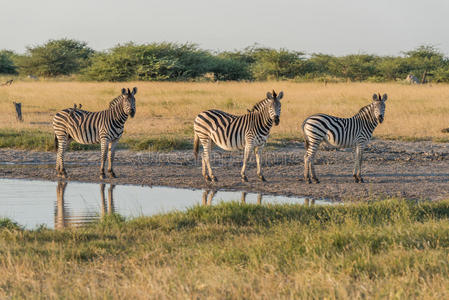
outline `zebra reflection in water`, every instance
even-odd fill
[[[315,204],[315,199],[313,199],[305,198],[304,201],[304,205],[307,206],[314,206]]]
[[[217,192],[216,190],[211,190],[207,189],[203,191],[202,198],[202,205],[205,206],[210,206],[212,203],[212,201]],[[242,192],[241,197],[241,203],[246,203],[246,200],[247,192]],[[263,194],[259,193],[257,195],[257,204],[262,204],[262,195]]]
[[[64,197],[67,185],[67,181],[59,181],[57,185],[56,196],[57,194],[57,199],[55,207],[55,220],[54,218],[55,229],[61,229],[71,227],[78,227],[87,224],[107,215],[115,214],[115,209],[113,197],[113,191],[116,185],[110,185],[108,189],[108,198],[105,197],[105,184],[100,184],[101,205],[101,209],[100,214],[86,214],[78,216],[74,215],[70,215],[68,211],[68,207]]]

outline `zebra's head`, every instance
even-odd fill
[[[373,94],[373,95],[374,115],[379,123],[382,123],[384,119],[385,109],[385,103],[387,99],[387,94],[385,94],[381,97],[380,93],[378,94]]]
[[[269,113],[270,117],[273,121],[276,126],[279,125],[280,120],[281,108],[281,104],[280,100],[282,99],[283,95],[283,91],[282,91],[278,94],[273,90],[271,94],[271,92],[267,92],[267,98],[271,101],[268,103],[269,107]]]
[[[134,87],[132,91],[131,92],[129,88],[127,89],[123,88],[122,90],[123,102],[123,106],[125,113],[129,115],[133,118],[135,114],[136,110],[135,99],[134,95],[137,93],[137,87]]]

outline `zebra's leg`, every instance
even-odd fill
[[[252,150],[252,147],[250,143],[246,143],[245,149],[244,150],[243,165],[241,171],[241,178],[242,182],[247,182],[248,180],[246,175],[245,174],[247,161]]]
[[[310,159],[310,166],[309,166],[312,179],[312,181],[313,181],[318,184],[319,183],[320,183],[319,179],[316,176],[315,167],[313,163],[313,159],[314,158]]]
[[[363,146],[361,145],[357,145],[355,149],[355,165],[353,173],[354,179],[356,183],[363,183],[364,181],[362,177],[361,176],[361,168],[363,152],[362,149]]]
[[[320,143],[311,143],[308,148],[307,153],[307,160],[308,166],[307,166],[309,173],[309,177],[308,182],[311,183],[312,181],[316,183],[320,183],[320,182],[316,176],[314,164],[314,158],[318,149]]]
[[[311,182],[309,171],[309,158],[307,152],[304,156],[304,180],[310,184]]]
[[[260,180],[264,182],[266,181],[262,173],[261,166],[261,160],[260,155],[261,149],[260,147],[256,147],[254,150],[255,156],[256,156],[257,170],[257,174]]]
[[[306,149],[306,153],[304,157],[304,180],[310,184],[313,180],[316,184],[320,182],[316,176],[314,164],[313,163],[315,155],[319,145],[319,143],[317,144],[309,144],[308,148]]]
[[[107,154],[108,148],[108,143],[107,139],[103,138],[100,141],[101,149],[101,153],[100,172],[100,179],[105,179],[105,175],[104,168]]]
[[[67,177],[67,173],[64,166],[64,155],[68,145],[68,137],[64,135],[65,136],[59,136],[58,139],[58,149],[57,156],[56,169],[58,177],[66,178]]]
[[[110,176],[110,177],[115,178],[117,177],[113,170],[113,162],[115,155],[115,150],[117,143],[117,141],[113,141],[109,143],[108,156],[108,172]]]
[[[202,174],[204,178],[207,181],[205,182],[210,182],[211,180],[211,179],[207,173],[206,168],[206,163],[204,155],[204,154],[203,152],[202,161]]]
[[[211,181],[213,182],[217,182],[218,180],[213,174],[212,169],[210,164],[210,160],[211,144],[212,143],[210,137],[209,139],[203,140],[201,141],[203,146],[203,158],[207,168],[210,178]],[[208,181],[208,179],[209,178],[205,177],[206,181]]]

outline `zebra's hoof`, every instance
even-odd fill
[[[211,181],[211,178],[207,175],[205,176],[204,177],[204,178],[207,183]]]
[[[247,176],[245,175],[241,177],[242,182],[248,182]]]
[[[263,182],[266,182],[267,181],[263,175],[262,175],[260,177],[259,175],[259,179]]]
[[[355,183],[364,183],[364,181],[362,177],[360,177],[354,176]]]
[[[314,177],[316,178],[312,178],[312,179],[314,182],[314,183],[318,184],[321,182],[317,179],[319,178]]]
[[[213,174],[211,178],[212,182],[218,182],[217,176],[216,178]]]

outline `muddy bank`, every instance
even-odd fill
[[[275,194],[303,196],[339,200],[366,199],[387,196],[400,196],[416,199],[428,199],[435,200],[449,197],[449,143],[415,142],[404,142],[376,140],[371,142],[364,154],[363,171],[365,184],[355,184],[352,179],[353,155],[350,150],[337,150],[325,148],[318,152],[316,160],[316,170],[321,183],[311,185],[297,179],[302,179],[304,147],[300,144],[277,150],[265,149],[263,156],[264,174],[269,182],[263,183],[258,180],[255,173],[255,159],[251,158],[247,174],[249,183],[240,182],[240,170],[242,153],[213,150],[212,166],[220,182],[213,184],[206,184],[201,175],[201,162],[195,162],[191,151],[176,151],[168,153],[117,151],[115,168],[118,178],[104,180],[109,183],[202,188],[237,190]],[[17,178],[57,180],[54,169],[55,153],[4,149],[0,149],[0,178]],[[68,152],[66,159],[69,180],[88,182],[102,182],[99,178],[99,151]]]

